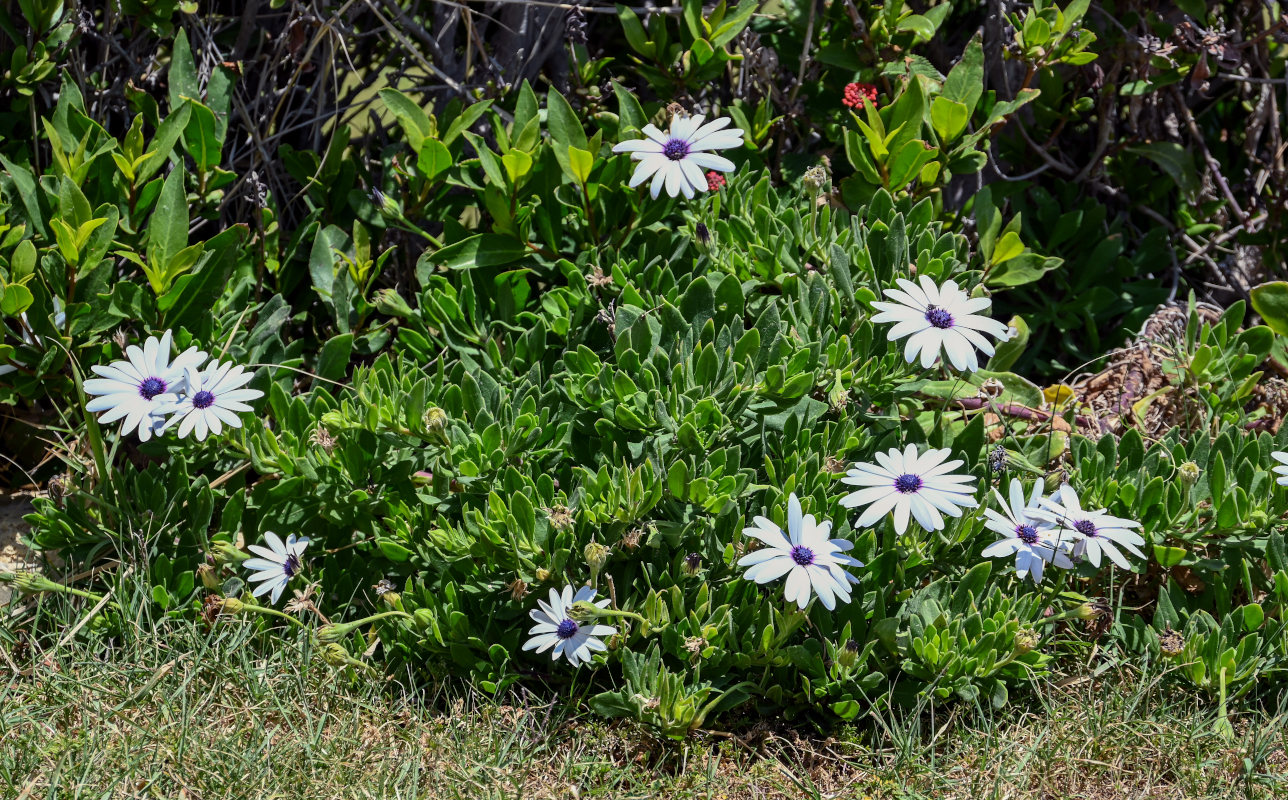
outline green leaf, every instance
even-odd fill
[[[1175,142],[1152,142],[1124,147],[1126,152],[1144,156],[1157,164],[1177,185],[1182,191],[1189,195],[1195,195],[1201,188],[1201,181],[1192,156],[1187,148]]]
[[[350,333],[343,333],[330,338],[323,346],[319,355],[316,367],[317,374],[323,379],[335,381],[342,379],[347,372],[349,362],[353,349],[354,335]]]
[[[551,136],[560,147],[553,148],[558,156],[562,150],[566,161],[567,148],[571,146],[585,150],[589,147],[587,137],[580,121],[568,102],[557,90],[551,89],[547,97],[547,124]]]
[[[166,265],[175,254],[187,247],[189,228],[189,211],[184,183],[184,171],[182,165],[177,165],[164,182],[155,208],[148,223],[148,259],[156,268]]]
[[[1189,552],[1184,548],[1159,545],[1153,545],[1153,551],[1155,560],[1164,568],[1170,568],[1179,565]]]
[[[431,253],[427,253],[423,258],[452,270],[508,265],[522,258],[527,252],[526,246],[514,238],[497,234],[485,233],[475,235]]]
[[[168,161],[178,140],[185,130],[191,114],[191,106],[186,102],[176,110],[173,110],[159,126],[141,162],[135,165],[134,185],[138,186],[143,184],[161,169]]]
[[[1048,272],[1058,268],[1064,264],[1062,259],[1051,257],[1044,257],[1035,253],[1025,253],[1008,259],[989,273],[985,285],[991,288],[1006,288],[1024,285],[1035,282]]]
[[[309,269],[313,286],[321,297],[329,299],[332,294],[335,278],[336,251],[343,247],[348,237],[344,230],[334,225],[328,225],[319,232],[313,243],[309,258]]]
[[[428,179],[432,180],[452,166],[453,160],[450,152],[444,144],[436,139],[429,139],[423,144],[418,153],[417,166],[420,172]]]
[[[570,168],[570,175],[580,184],[587,184],[594,161],[594,156],[589,151],[572,146],[567,149]]]
[[[185,30],[181,28],[175,37],[168,76],[170,108],[176,109],[183,105],[185,99],[200,100],[201,96],[198,75],[191,47]]]
[[[522,179],[532,170],[533,158],[527,153],[520,150],[511,150],[500,158],[509,183],[512,187],[517,187]]]
[[[968,122],[970,113],[968,107],[963,103],[941,96],[934,98],[931,108],[932,125],[941,142],[946,144],[957,138],[964,130]]]
[[[641,22],[633,10],[621,4],[616,4],[617,14],[628,44],[639,54],[651,59],[656,53],[656,47],[650,40]]]
[[[435,129],[433,122],[425,111],[405,94],[393,88],[380,89],[379,96],[398,122],[407,138],[411,149],[419,155],[426,139],[433,137]]]
[[[443,144],[448,146],[471,126],[491,107],[492,101],[486,100],[474,104],[462,111],[449,125],[446,132],[442,135],[441,140]]]
[[[1025,247],[1016,231],[1007,231],[996,244],[990,260],[992,264],[997,265],[1023,254]]]
[[[221,157],[221,143],[217,136],[215,114],[203,104],[194,101],[190,104],[191,114],[183,136],[186,149],[196,163],[199,172],[205,172],[219,164]]]
[[[1017,333],[1008,340],[996,344],[994,354],[988,362],[985,368],[990,371],[1003,372],[1009,371],[1025,350],[1030,336],[1030,328],[1021,316],[1014,316],[1009,323],[1009,327],[1014,328]]]
[[[917,38],[923,41],[929,41],[935,35],[935,24],[924,15],[912,14],[898,21],[897,30],[914,33]]]
[[[984,60],[981,35],[977,33],[968,44],[959,62],[950,71],[945,80],[941,97],[963,104],[969,112],[974,110],[983,92],[984,84]]]
[[[33,295],[24,285],[16,284],[3,285],[3,292],[0,296],[0,312],[8,316],[16,316],[26,311],[34,301]]]
[[[744,30],[749,23],[753,14],[760,5],[759,0],[740,0],[738,5],[710,35],[709,39],[713,47],[720,48],[732,41]]]
[[[1254,310],[1274,332],[1282,336],[1288,336],[1288,281],[1275,281],[1261,284],[1250,290],[1251,304]]]

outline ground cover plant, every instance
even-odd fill
[[[300,653],[351,681],[395,674],[409,686],[525,698],[633,722],[665,740],[777,718],[820,730],[919,713],[990,714],[1040,696],[1058,676],[1125,671],[1207,699],[1211,736],[1234,742],[1242,708],[1276,705],[1288,669],[1285,392],[1288,283],[1279,280],[1283,117],[1272,87],[1283,80],[1284,17],[1276,5],[876,3],[679,3],[671,7],[292,3],[244,12],[167,3],[92,9],[36,0],[0,7],[10,67],[0,78],[0,281],[3,480],[39,490],[27,538],[51,567],[0,575],[26,596],[0,628],[2,646],[34,658],[50,643],[79,637],[108,652],[146,628],[198,624],[268,653]],[[39,610],[49,601],[73,616],[64,624]]]

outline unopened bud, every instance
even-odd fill
[[[250,554],[243,552],[227,541],[216,541],[212,549],[212,554],[216,562],[235,566],[250,558]]]
[[[21,592],[29,594],[62,590],[62,586],[37,573],[29,572],[21,572],[19,573],[10,573],[7,579]]]
[[[556,505],[547,510],[547,514],[550,525],[557,531],[562,532],[566,532],[572,530],[574,526],[574,516],[571,509],[563,505]]]
[[[691,576],[695,576],[701,568],[702,562],[701,555],[695,552],[691,552],[684,557],[684,570],[687,575]]]
[[[853,667],[857,660],[860,649],[859,643],[854,639],[850,637],[837,654],[837,660],[840,665],[847,669]]]
[[[217,569],[210,564],[203,563],[197,569],[197,574],[203,586],[209,590],[216,590],[220,588],[220,581],[218,580]]]
[[[413,473],[411,477],[411,481],[414,486],[420,487],[429,486],[433,481],[433,472],[421,470]]]
[[[236,598],[227,597],[222,599],[221,608],[221,612],[225,614],[233,615],[242,613],[246,607],[244,602]]]
[[[538,583],[543,583],[549,580],[551,574],[549,570],[545,568],[539,568],[535,570],[534,577]]]
[[[415,313],[403,297],[395,290],[391,288],[385,288],[376,292],[374,298],[374,305],[379,312],[389,316],[404,318],[412,317]]]
[[[806,170],[802,179],[802,183],[807,190],[812,193],[817,193],[828,183],[828,174],[826,169],[820,165],[816,165]]]
[[[376,188],[371,191],[370,197],[373,203],[381,214],[387,217],[400,218],[403,214],[402,210],[399,204],[396,200],[379,189]]]
[[[1015,642],[1015,650],[1017,655],[1023,655],[1035,649],[1040,643],[1040,636],[1037,631],[1031,628],[1022,628],[1016,633]]]
[[[441,432],[446,426],[448,422],[448,416],[444,410],[436,406],[426,409],[423,418],[424,424],[427,430],[434,432]]]
[[[1194,461],[1186,461],[1179,466],[1177,470],[1177,477],[1182,486],[1188,489],[1196,484],[1200,475],[1200,468]]]

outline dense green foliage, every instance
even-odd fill
[[[0,305],[4,326],[0,401],[13,409],[2,431],[11,484],[51,484],[32,519],[34,545],[79,565],[134,564],[93,580],[142,581],[160,611],[185,617],[211,612],[211,597],[243,597],[237,550],[271,531],[308,535],[309,601],[336,623],[403,610],[360,627],[311,630],[354,664],[379,636],[384,660],[434,680],[464,675],[492,693],[518,684],[584,682],[561,662],[521,651],[535,595],[590,581],[626,615],[589,687],[591,707],[681,736],[732,706],[852,719],[869,708],[948,698],[997,705],[1099,636],[1097,659],[1175,661],[1174,678],[1225,698],[1277,686],[1287,665],[1288,555],[1282,533],[1288,495],[1274,483],[1272,451],[1283,450],[1281,358],[1288,329],[1288,284],[1245,285],[1222,314],[1191,301],[1135,348],[1140,363],[1107,358],[1168,297],[1188,295],[1177,243],[1227,278],[1202,241],[1275,260],[1282,180],[1250,180],[1235,198],[1220,170],[1252,170],[1262,145],[1244,124],[1201,166],[1177,143],[1118,138],[1094,149],[1085,186],[1062,157],[1032,154],[1026,140],[1103,135],[1116,97],[1177,98],[1212,52],[1198,48],[1153,56],[1130,86],[1121,59],[1093,87],[1086,72],[1136,27],[1154,32],[1202,6],[1186,2],[1170,17],[1135,11],[1102,28],[1085,0],[1017,12],[1004,51],[1024,69],[1016,90],[992,78],[991,35],[956,37],[982,18],[975,4],[799,4],[684,7],[643,21],[624,6],[592,26],[623,46],[612,59],[573,41],[559,86],[533,78],[485,98],[437,102],[383,69],[362,74],[370,117],[321,122],[265,153],[247,107],[270,108],[238,64],[217,57],[226,38],[180,8],[127,9],[162,78],[119,89],[114,66],[60,73],[55,64],[82,64],[88,36],[117,36],[120,18],[73,17],[55,2],[32,0],[0,15],[13,66],[0,83],[6,132],[0,138]],[[995,537],[973,511],[941,531],[853,528],[839,479],[849,464],[909,443],[950,449],[984,489],[1010,480],[1075,485],[1085,504],[1142,523],[1148,559],[1127,572],[1087,565],[1038,587],[980,553]],[[166,435],[140,445],[86,415],[83,379],[146,336],[172,328],[179,350],[195,344],[257,370],[251,385],[266,394],[241,428],[201,442]],[[1014,313],[1015,335],[976,373],[908,364],[871,307],[895,278],[948,279]],[[770,588],[742,579],[743,529],[759,513],[783,524],[792,492],[865,562],[851,604],[799,613]],[[727,186],[686,202],[627,187],[635,163],[611,147],[666,119],[670,100],[707,114],[728,113],[747,134]],[[1058,382],[1085,362],[1138,373],[1146,390]],[[1205,107],[1215,126],[1253,114],[1233,92]],[[1037,160],[1032,180],[983,183],[990,169]],[[879,100],[846,109],[844,84],[873,81]],[[98,615],[85,635],[111,637],[122,618]],[[783,74],[751,71],[772,42]],[[1255,43],[1279,53],[1280,21]],[[266,638],[292,631],[263,616]],[[759,97],[724,89],[757,81]]]

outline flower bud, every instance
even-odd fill
[[[850,637],[839,651],[837,657],[837,661],[843,668],[848,669],[852,668],[856,662],[860,649],[859,643],[854,639]]]
[[[598,574],[607,562],[611,553],[609,548],[597,542],[590,542],[584,549],[584,555],[592,574]]]
[[[197,570],[197,574],[203,586],[209,590],[216,590],[220,588],[220,582],[218,578],[216,567],[210,564],[202,563]]]
[[[244,602],[236,598],[227,597],[222,599],[221,608],[221,613],[232,615],[238,614],[244,612],[246,607]]]
[[[391,288],[387,288],[377,291],[374,297],[374,305],[379,312],[389,316],[405,318],[413,316],[415,312],[398,292]]]
[[[334,642],[327,642],[318,648],[318,653],[327,664],[336,667],[342,667],[351,665],[354,660],[343,646]]]
[[[539,583],[543,583],[549,580],[551,575],[550,571],[545,568],[536,568],[534,575],[535,580]]]
[[[377,188],[371,190],[370,198],[381,214],[386,217],[399,218],[403,217],[403,212],[399,204],[396,200],[379,189]]]
[[[1037,631],[1031,628],[1022,628],[1016,633],[1015,642],[1015,651],[1017,656],[1026,654],[1037,648],[1040,643],[1040,636]]]
[[[315,636],[318,642],[327,643],[337,643],[345,640],[352,629],[347,625],[331,623],[327,623],[319,627],[315,632]]]
[[[396,590],[395,584],[391,581],[387,579],[383,579],[375,585],[374,590],[383,603],[392,609],[400,611],[405,610],[402,603],[401,596]]]
[[[684,570],[687,575],[691,576],[695,576],[701,568],[702,562],[701,555],[695,552],[691,552],[684,557]]]
[[[423,417],[423,421],[426,429],[432,433],[442,433],[446,427],[448,422],[448,418],[446,412],[441,408],[434,406],[426,410]]]
[[[571,531],[574,526],[574,516],[572,510],[566,506],[558,504],[546,510],[550,525],[558,532],[564,532]]]
[[[802,182],[807,191],[814,193],[818,192],[827,184],[829,177],[826,169],[820,165],[816,165],[805,171]]]
[[[1179,466],[1177,470],[1177,476],[1178,480],[1182,486],[1188,489],[1196,484],[1200,475],[1200,469],[1196,463],[1192,461],[1186,461]]]
[[[411,481],[414,486],[420,487],[429,486],[433,481],[433,473],[429,471],[421,470],[413,473],[411,477]]]
[[[37,573],[29,572],[21,572],[19,573],[9,573],[2,579],[12,582],[15,588],[24,593],[30,594],[62,590],[62,586]]]
[[[600,614],[601,609],[593,603],[589,601],[578,601],[567,608],[566,612],[571,619],[578,622],[584,622],[591,619]]]
[[[235,547],[232,543],[225,541],[215,541],[212,551],[212,555],[217,563],[226,564],[236,566],[251,557],[249,553],[244,552]]]

